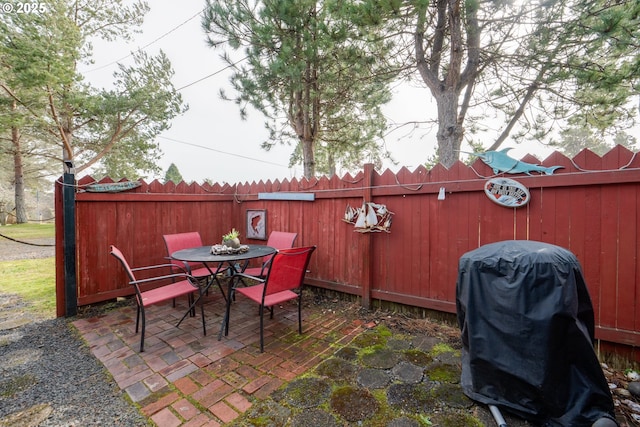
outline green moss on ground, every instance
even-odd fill
[[[331,396],[331,409],[349,422],[358,422],[375,416],[381,406],[369,390],[350,386],[346,386],[335,389]]]
[[[0,397],[10,398],[14,396],[20,392],[28,389],[38,383],[35,376],[30,374],[25,374],[27,375],[16,376],[9,379],[0,383]]]

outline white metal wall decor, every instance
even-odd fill
[[[530,200],[530,192],[524,185],[517,181],[507,178],[499,177],[489,179],[484,186],[484,191],[490,200],[502,206],[509,207],[520,207],[526,205]]]
[[[372,232],[379,232],[384,231],[389,233],[394,213],[389,211],[384,204],[368,203],[363,203],[362,207],[356,208],[347,205],[343,221],[354,225],[355,231],[363,233]]]

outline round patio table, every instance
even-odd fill
[[[247,261],[254,258],[258,258],[274,254],[277,250],[272,247],[264,245],[248,244],[250,245],[243,245],[248,247],[248,251],[240,253],[211,254],[211,246],[204,246],[180,250],[171,254],[171,257],[177,260],[191,262],[201,262],[205,264],[215,264],[213,263],[232,265],[239,261]]]
[[[263,245],[250,244],[245,246],[249,248],[246,252],[213,254],[211,245],[179,250],[171,254],[171,258],[185,262],[194,262],[203,263],[211,274],[211,278],[205,286],[201,295],[205,294],[215,282],[223,291],[218,278],[218,274],[226,270],[230,272],[230,275],[227,296],[222,292],[223,298],[227,301],[227,305],[231,303],[231,297],[233,290],[233,276],[237,273],[245,270],[250,260],[267,256],[274,254],[276,250],[274,247]],[[179,325],[193,309],[201,298],[200,295],[191,305],[178,324]],[[220,338],[227,321],[225,314],[222,325],[219,337]],[[236,271],[236,264],[240,264],[240,270]]]

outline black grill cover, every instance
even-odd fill
[[[505,241],[486,245],[465,254],[460,258],[456,293],[457,315],[463,343],[461,380],[464,393],[473,400],[498,407],[533,422],[549,426],[589,426],[603,416],[614,420],[613,401],[606,380],[593,348],[594,332],[594,316],[591,302],[579,262],[571,252],[558,246],[532,241]]]

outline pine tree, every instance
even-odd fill
[[[164,181],[165,184],[169,182],[170,181],[174,183],[175,184],[177,184],[183,181],[183,178],[177,167],[174,163],[171,163],[171,164],[168,168],[165,174]]]
[[[230,80],[235,93],[231,98],[241,107],[241,116],[246,117],[248,105],[266,116],[270,137],[262,146],[267,149],[278,143],[294,145],[291,164],[303,163],[305,177],[310,178],[320,171],[331,175],[339,167],[360,167],[365,160],[380,159],[380,142],[386,123],[380,107],[391,99],[388,84],[394,77],[384,60],[390,48],[379,28],[361,19],[364,12],[356,3],[337,0],[324,1],[310,0],[278,0],[266,2],[247,0],[207,0],[203,21],[209,44],[215,48],[229,47],[224,57],[234,71]],[[235,50],[247,53],[245,59],[236,62],[232,54]]]

